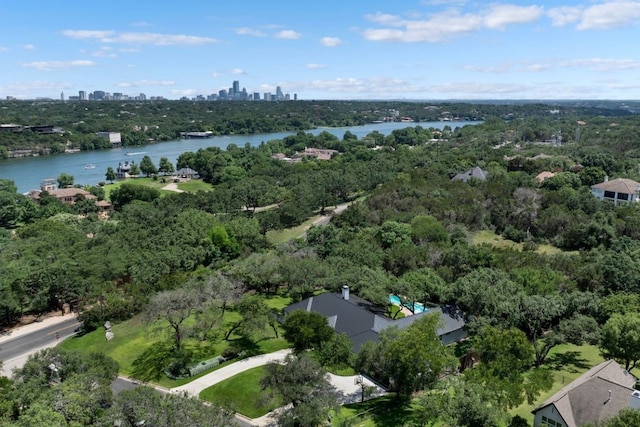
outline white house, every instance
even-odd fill
[[[610,181],[606,176],[605,181],[601,183],[591,186],[591,191],[598,199],[603,200],[610,201],[617,205],[630,202],[639,202],[640,183],[630,179],[624,178],[618,178]]]

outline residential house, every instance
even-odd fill
[[[32,190],[27,193],[28,197],[37,202],[40,200],[41,193],[45,192],[50,196],[54,197],[67,205],[74,205],[79,198],[82,198],[94,201],[95,205],[99,208],[101,212],[105,213],[111,210],[112,206],[110,202],[103,200],[99,201],[96,196],[81,188],[75,188],[77,187],[57,189],[54,179],[46,179],[41,184],[41,190]]]
[[[548,171],[544,171],[540,173],[535,177],[535,178],[539,184],[541,184],[548,178],[554,177],[556,174],[552,172]]]
[[[532,411],[534,415],[534,427],[577,427],[602,421],[614,417],[624,408],[640,408],[640,392],[634,390],[637,378],[628,372],[614,360],[608,360],[592,368],[562,389]]]
[[[121,137],[121,133],[119,132],[96,132],[96,135],[102,138],[106,139],[110,142],[112,147],[120,147],[122,143]]]
[[[176,171],[175,175],[178,177],[186,179],[196,179],[200,178],[198,172],[188,167],[184,167]]]
[[[640,183],[630,179],[624,178],[618,178],[610,181],[606,176],[604,182],[597,184],[591,186],[591,191],[598,199],[613,202],[616,206],[623,203],[634,202],[639,202]]]
[[[477,166],[467,171],[456,175],[452,178],[452,181],[461,181],[466,183],[471,179],[475,179],[485,181],[488,177],[488,171],[482,169]]]
[[[350,294],[348,286],[344,286],[341,294],[328,292],[314,296],[293,304],[284,309],[287,314],[299,309],[309,312],[317,312],[326,317],[331,327],[338,333],[345,333],[351,342],[353,351],[357,353],[363,344],[370,341],[378,342],[380,332],[386,328],[396,326],[402,329],[407,327],[415,321],[428,313],[437,313],[442,320],[442,325],[437,331],[444,345],[449,344],[462,340],[467,337],[467,333],[464,320],[461,312],[453,307],[435,307],[427,309],[423,312],[397,319],[391,319],[385,315],[385,309],[376,306],[370,302]]]

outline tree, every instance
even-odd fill
[[[108,167],[105,175],[106,179],[112,183],[116,179],[116,175],[112,167]]]
[[[439,384],[437,388],[422,395],[418,400],[414,413],[415,419],[420,425],[431,426],[441,420],[447,425],[461,427],[497,427],[504,424],[508,416],[506,411],[497,403],[495,395],[488,389],[480,384],[467,381],[462,377],[454,377]]]
[[[141,170],[137,163],[131,162],[130,166],[130,170],[129,172],[131,176],[137,176],[140,174]]]
[[[275,395],[280,396],[285,405],[291,405],[290,407],[279,411],[277,415],[278,425],[285,427],[315,427],[326,423],[330,412],[339,408],[336,390],[331,384],[326,373],[318,363],[306,355],[287,355],[283,364],[273,363],[266,365],[265,374],[260,382],[262,390],[266,391],[271,397]]]
[[[603,357],[608,358],[612,358],[624,366],[627,371],[632,370],[640,359],[640,314],[636,313],[632,313],[622,314],[614,313],[601,329],[601,338],[600,347]]]
[[[640,425],[640,410],[636,409],[626,408],[620,411],[617,415],[607,420],[596,423],[584,427],[634,427]]]
[[[155,165],[151,159],[148,155],[145,155],[142,159],[140,163],[140,168],[141,172],[145,174],[147,177],[158,172],[158,170]]]
[[[112,406],[102,419],[104,427],[116,425],[122,427],[150,426],[159,427],[190,426],[205,426],[218,427],[237,426],[233,419],[233,413],[217,406],[209,404],[205,405],[195,397],[190,397],[184,394],[161,393],[150,387],[139,386],[132,390],[124,391],[117,395]]]
[[[361,347],[355,367],[384,382],[389,382],[389,387],[399,395],[408,396],[417,391],[432,387],[441,374],[452,369],[458,363],[447,347],[443,346],[436,332],[440,319],[437,314],[427,314],[413,322],[408,328],[401,330],[394,327],[384,329],[380,335],[380,342],[376,344],[366,344]]]
[[[135,200],[150,202],[160,197],[160,192],[158,189],[141,185],[137,185],[126,182],[119,187],[113,190],[110,195],[111,202],[113,203],[114,209],[121,210],[123,206],[128,204]]]
[[[235,306],[235,310],[242,316],[241,319],[233,323],[231,327],[225,335],[227,341],[233,332],[237,332],[244,337],[249,338],[263,333],[270,327],[275,334],[276,338],[278,337],[277,322],[275,313],[271,309],[265,302],[264,298],[258,295],[246,294],[239,303]]]
[[[159,163],[158,171],[164,174],[165,175],[174,173],[175,170],[173,164],[169,161],[167,157],[161,157]]]
[[[295,310],[287,315],[283,323],[284,334],[284,338],[292,344],[295,351],[299,353],[308,349],[318,349],[322,348],[323,344],[331,339],[334,334],[333,329],[328,325],[327,320],[323,315],[315,312],[307,312],[303,310]]]
[[[65,188],[72,187],[74,182],[74,176],[66,173],[62,173],[58,176],[57,180],[58,184],[58,188]]]
[[[355,356],[352,350],[352,345],[351,341],[345,333],[338,334],[334,333],[331,339],[325,342],[318,352],[319,359],[323,366],[339,368],[346,368],[351,367]]]
[[[505,409],[515,407],[522,403],[525,399],[531,404],[540,393],[550,388],[553,382],[552,377],[546,369],[529,370],[533,362],[534,356],[534,347],[523,332],[515,328],[503,330],[489,326],[482,329],[473,343],[473,348],[478,354],[482,363],[473,369],[465,371],[465,378],[491,391],[496,397],[496,403]]]

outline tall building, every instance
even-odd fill
[[[284,95],[282,91],[280,86],[277,86],[276,89],[276,100],[279,101],[283,101],[284,99]]]
[[[260,100],[260,93],[258,92],[254,92],[253,95],[253,100],[258,101]]]
[[[83,101],[87,100],[87,96],[86,91],[82,90],[80,91],[79,92],[79,100]]]
[[[238,94],[240,91],[239,81],[238,80],[234,80],[236,81],[233,81],[233,85],[232,92],[233,95]]]
[[[64,92],[61,92],[60,99],[62,101],[66,100],[64,98]]]

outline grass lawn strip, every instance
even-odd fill
[[[200,393],[200,398],[207,401],[218,404],[246,416],[250,418],[258,418],[268,413],[281,406],[282,402],[276,399],[268,399],[261,398],[263,393],[260,387],[260,380],[263,376],[265,371],[264,366],[260,366],[245,371],[219,383],[207,388]]]

